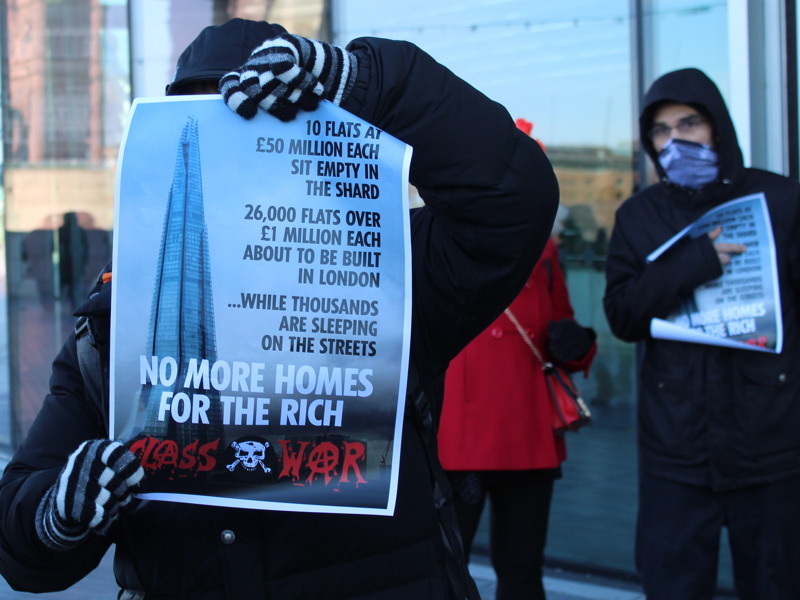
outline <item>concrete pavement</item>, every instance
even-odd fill
[[[544,581],[549,600],[644,600],[644,596],[636,590],[626,586],[585,576],[567,576],[556,573],[548,573]],[[114,580],[112,569],[112,553],[108,553],[98,568],[83,580],[68,590],[56,593],[34,594],[13,591],[4,580],[0,578],[0,600],[112,600],[116,597],[118,589]],[[483,600],[494,600],[495,576],[490,566],[481,562],[475,562],[470,565],[470,570],[477,583]]]

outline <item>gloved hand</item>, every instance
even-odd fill
[[[55,550],[66,550],[77,545],[91,532],[104,535],[122,508],[130,502],[133,488],[139,484],[144,476],[144,472],[136,456],[119,442],[101,439],[83,442],[70,456],[54,485],[49,489],[40,503],[36,515],[36,532],[44,544]]]
[[[253,118],[259,106],[285,122],[294,119],[299,109],[310,111],[315,109],[322,98],[338,105],[347,97],[355,80],[358,62],[353,54],[342,48],[288,33],[284,33],[264,42],[252,52],[246,63],[236,71],[229,72],[220,79],[219,89],[229,107],[246,119]]]
[[[576,361],[585,357],[591,349],[596,339],[596,334],[593,329],[582,326],[573,319],[564,319],[557,321],[551,321],[548,325],[548,338],[547,345],[550,356],[556,363],[566,363]]]

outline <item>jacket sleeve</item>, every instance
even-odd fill
[[[0,480],[0,572],[13,589],[37,592],[62,590],[77,582],[97,566],[110,545],[109,539],[91,535],[85,543],[73,550],[62,552],[51,551],[40,542],[35,531],[35,513],[43,495],[52,486],[70,454],[85,440],[108,437],[97,410],[85,396],[77,360],[75,338],[73,334],[54,361],[50,384],[51,390],[25,439],[16,452]]]
[[[636,237],[630,233],[643,225],[618,210],[616,223],[611,237],[606,265],[606,287],[603,303],[608,322],[613,333],[622,340],[632,342],[642,340],[650,336],[650,323],[653,318],[665,318],[680,307],[681,302],[687,300],[698,286],[721,276],[723,271],[712,242],[706,234],[695,239],[685,238],[676,244],[653,262],[646,262],[647,251],[637,247],[632,241]]]
[[[358,58],[359,70],[354,88],[343,107],[413,147],[409,181],[415,186],[426,205],[411,216],[413,293],[412,356],[419,367],[441,372],[452,357],[510,304],[531,271],[549,235],[558,201],[558,185],[551,166],[538,144],[518,130],[507,111],[446,69],[411,43],[361,37],[347,46]]]

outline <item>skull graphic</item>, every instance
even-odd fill
[[[261,467],[266,474],[272,470],[263,463],[266,455],[266,450],[269,444],[250,440],[240,442],[233,441],[231,445],[235,450],[235,461],[227,466],[228,470],[233,471],[240,464],[246,471],[255,471],[257,467]]]

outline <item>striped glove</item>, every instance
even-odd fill
[[[357,69],[357,61],[354,55],[343,48],[291,34],[284,33],[264,42],[252,52],[246,63],[236,71],[229,72],[220,79],[219,89],[227,105],[245,119],[251,119],[260,107],[283,121],[291,121],[296,117],[298,110],[313,111],[321,99],[329,100],[338,106],[347,96],[354,85]]]
[[[49,489],[40,503],[36,515],[36,532],[44,544],[54,550],[66,550],[79,544],[91,532],[104,535],[123,507],[131,501],[132,489],[139,484],[144,476],[144,472],[135,455],[119,442],[108,440],[91,440],[82,443],[70,456],[54,485]]]

